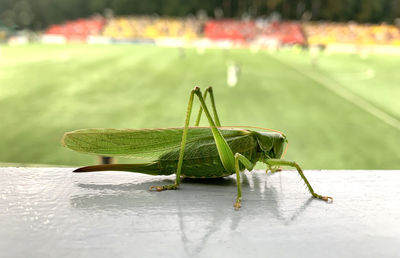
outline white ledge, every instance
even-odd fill
[[[333,196],[334,202],[329,204],[322,201],[311,199],[296,171],[286,171],[267,175],[262,171],[243,174],[243,194],[242,209],[234,212],[233,205],[236,194],[236,182],[234,177],[211,181],[183,180],[178,191],[149,192],[149,186],[171,183],[174,177],[156,177],[133,173],[122,172],[72,173],[70,168],[11,168],[0,168],[0,253],[2,257],[191,257],[393,257],[399,256],[400,234],[400,171],[304,171],[317,194]]]

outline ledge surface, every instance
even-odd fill
[[[306,176],[318,194],[332,196],[335,200],[330,204],[310,198],[301,179],[295,171],[285,171],[269,175],[262,171],[242,173],[243,187],[243,198],[242,207],[238,212],[232,208],[236,193],[236,182],[234,177],[208,181],[182,180],[181,188],[175,191],[149,192],[149,186],[171,183],[175,177],[157,177],[125,172],[71,173],[72,169],[66,168],[0,168],[0,257],[7,257],[182,257],[400,257],[400,171],[305,171]]]

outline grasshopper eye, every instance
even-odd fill
[[[286,135],[282,133],[280,133],[279,136],[279,138],[278,138],[281,143],[285,143],[283,142],[287,143],[288,142],[287,139]]]

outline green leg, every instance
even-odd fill
[[[239,160],[249,171],[252,170],[254,168],[254,164],[250,162],[247,158],[239,153],[236,153],[235,156],[235,168],[237,187],[237,196],[235,204],[234,202],[234,207],[236,210],[240,208],[241,206],[241,196],[242,198],[241,191],[240,173]]]
[[[274,166],[290,166],[296,168],[301,177],[304,181],[309,191],[314,198],[317,198],[326,201],[333,200],[333,198],[331,197],[326,196],[322,196],[318,194],[316,194],[308,181],[305,176],[302,170],[299,165],[295,162],[293,161],[289,161],[278,159],[269,159],[267,160],[266,161],[267,165]]]
[[[181,147],[179,156],[177,169],[175,183],[171,185],[157,186],[152,186],[151,185],[150,190],[155,189],[158,191],[169,190],[173,190],[177,189],[180,183],[180,177],[182,168],[183,160],[183,156],[186,143],[187,133],[189,125],[192,108],[194,96],[196,89],[196,88],[191,91],[186,115],[184,128],[182,138]]]
[[[207,93],[211,93],[210,94],[211,103],[214,115],[214,118],[216,126],[220,127],[221,125],[216,109],[216,107],[213,92],[212,87],[208,87],[205,91],[203,97],[204,101],[206,100],[207,94]],[[204,108],[200,107],[197,118],[195,124],[195,126],[198,126],[200,122],[201,117],[203,109]]]
[[[226,171],[232,172],[235,171],[234,156],[232,151],[226,141],[222,135],[216,127],[215,123],[210,114],[204,100],[199,87],[195,87],[191,92],[188,105],[184,128],[183,130],[181,146],[178,162],[176,175],[176,179],[174,184],[162,186],[151,186],[150,189],[156,189],[157,191],[168,190],[172,190],[177,189],[180,183],[180,177],[182,168],[183,160],[183,156],[186,143],[187,135],[193,103],[194,95],[196,95],[199,99],[201,106],[204,111],[209,122],[211,131],[212,131],[213,135],[221,161]]]
[[[216,145],[219,156],[224,168],[227,172],[234,172],[235,170],[234,159],[234,155],[231,149],[223,136],[216,126],[216,124],[212,118],[209,111],[207,107],[204,99],[199,88],[195,87],[194,91],[200,102],[202,108],[208,120]],[[213,111],[216,115],[216,110]],[[213,104],[214,108],[215,109],[215,105],[214,106]]]

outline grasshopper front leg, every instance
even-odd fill
[[[314,198],[320,199],[326,201],[333,201],[333,198],[328,196],[323,196],[316,193],[315,192],[312,187],[311,185],[305,176],[301,168],[296,162],[292,161],[283,160],[279,159],[267,159],[266,161],[267,165],[272,166],[290,166],[296,168],[296,169],[301,177],[305,183],[309,191]]]

